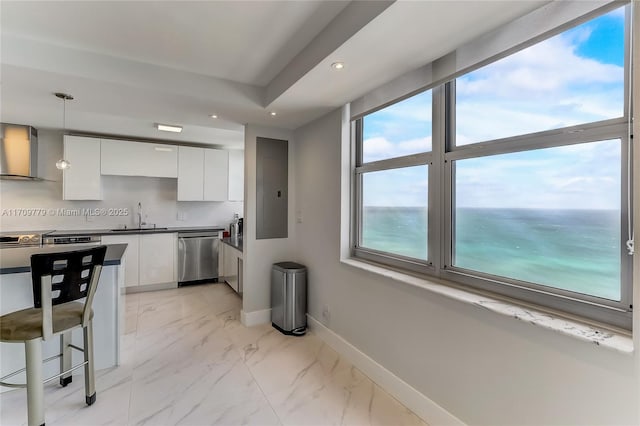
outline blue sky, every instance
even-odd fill
[[[624,58],[624,7],[616,10],[457,79],[457,144],[461,145],[623,116]],[[620,200],[620,140],[588,144],[462,161],[457,165],[456,186],[457,205],[463,207],[619,209]],[[365,162],[431,150],[431,92],[428,91],[365,117],[364,128],[364,152]],[[378,173],[365,179],[364,205],[426,206],[427,180],[426,167],[403,169],[394,173]]]

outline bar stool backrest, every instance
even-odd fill
[[[92,303],[106,253],[107,246],[98,246],[87,249],[65,252],[36,254],[31,256],[31,266],[34,304],[34,308],[42,308],[43,318],[43,334],[45,339],[51,335],[51,324],[52,306],[74,301],[86,297],[83,315],[83,327],[89,321]]]

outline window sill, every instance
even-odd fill
[[[389,278],[393,280],[417,287],[506,316],[510,317],[544,328],[555,331],[580,340],[592,343],[598,346],[619,352],[629,354],[633,353],[633,341],[630,335],[566,318],[562,316],[499,299],[477,294],[439,283],[435,280],[428,280],[352,258],[342,259],[340,260],[344,264]]]

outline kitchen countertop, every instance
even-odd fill
[[[62,245],[58,246],[38,247],[11,248],[2,249],[0,259],[0,274],[9,274],[30,272],[30,259],[32,254],[51,253],[87,249],[96,246],[80,245]],[[108,244],[104,262],[104,266],[120,265],[122,257],[128,244]]]
[[[191,232],[210,231],[220,231],[226,228],[219,226],[196,226],[194,227],[177,227],[157,228],[131,229],[133,228],[121,229],[96,229],[74,230],[59,230],[51,232],[46,236],[66,236],[89,235],[121,235],[138,234],[161,233]]]
[[[241,234],[240,236],[236,237],[227,237],[222,239],[222,242],[228,245],[237,249],[242,252],[243,250],[243,238]]]

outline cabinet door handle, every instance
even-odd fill
[[[155,151],[170,152],[174,150],[172,148],[162,147],[154,147],[154,148]]]

